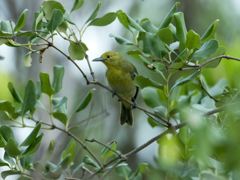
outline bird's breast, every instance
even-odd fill
[[[115,70],[108,69],[106,73],[106,76],[109,84],[112,89],[116,91],[116,93],[117,93],[125,97],[128,96],[132,97],[134,96],[136,87],[132,84],[132,78],[130,74],[130,71],[129,73],[121,70],[122,69],[113,69]]]

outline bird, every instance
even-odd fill
[[[109,86],[113,89],[113,98],[115,94],[117,94],[123,97],[128,100],[133,102],[133,106],[123,100],[121,103],[120,124],[122,125],[127,124],[131,126],[133,126],[133,118],[132,109],[135,109],[137,106],[136,100],[139,89],[138,87],[134,85],[132,81],[133,81],[137,74],[137,70],[134,65],[125,59],[122,55],[115,51],[109,51],[102,54],[101,57],[96,58],[92,61],[98,61],[103,62],[106,66],[107,68],[106,75]]]

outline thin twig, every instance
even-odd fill
[[[91,65],[87,54],[84,48],[83,48],[81,40],[77,42],[81,48],[84,53],[85,57],[85,58],[87,61],[91,75],[92,75],[93,81],[96,81],[96,79],[93,71]]]
[[[37,33],[38,32],[49,34],[49,32],[37,30],[30,30],[17,34],[12,35],[14,36],[8,37],[4,36],[0,36],[0,38],[5,39],[10,39],[14,40],[15,38],[27,33],[31,32],[35,33],[33,32]]]
[[[57,126],[42,122],[42,124],[52,127],[52,129],[57,129],[67,134],[77,141],[83,148],[84,149],[91,155],[98,164],[101,168],[101,164],[97,158],[85,144],[79,139],[74,135],[68,131],[67,131],[64,129],[57,127]],[[37,123],[39,122],[32,118],[31,120]]]
[[[200,69],[207,64],[215,60],[222,58],[224,58],[228,60],[233,60],[240,61],[240,60],[239,58],[231,57],[233,56],[224,55],[220,55],[222,56],[218,56],[208,60],[201,64],[197,66],[190,66],[186,67],[178,68],[167,67],[167,69],[173,69],[181,71],[186,70],[198,70]]]
[[[12,31],[12,37],[13,41],[15,39],[14,35],[15,37],[14,33],[15,35],[12,23],[12,22],[11,18],[9,21],[10,22],[10,26]]]
[[[81,169],[87,172],[92,175],[93,173],[93,172],[89,170],[89,169],[84,166],[80,167],[83,168]]]
[[[169,125],[171,124],[165,119],[145,109],[138,106],[135,108],[142,110],[142,111],[152,115],[160,119]],[[113,91],[108,87],[97,81],[90,81],[89,85],[90,84],[95,84],[100,86],[111,92]],[[117,94],[114,95],[118,97],[120,97],[118,98],[122,101],[124,101],[130,104],[131,105],[134,103],[130,101],[129,101],[123,97]]]
[[[88,85],[90,81],[88,79],[86,75],[82,70],[71,57],[66,54],[57,47],[52,43],[44,38],[38,34],[37,35],[37,36],[45,41],[50,45],[48,46],[51,46],[57,50],[70,60],[79,70],[80,71],[87,82]]]
[[[202,89],[206,92],[208,96],[216,102],[218,102],[225,103],[223,101],[216,99],[206,90],[202,83],[201,76],[201,74],[199,80],[199,81]]]
[[[108,146],[93,138],[92,140],[85,139],[85,141],[91,142],[95,142],[107,148],[115,153],[120,157],[123,155],[119,153]]]
[[[233,60],[240,61],[240,59],[238,58],[237,58],[230,56],[226,55],[223,55],[216,57],[206,61],[198,66],[200,67],[200,68],[209,63],[215,60],[222,58],[224,58],[228,60]]]

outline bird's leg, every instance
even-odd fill
[[[116,91],[114,89],[112,92],[112,98],[116,95]]]
[[[132,108],[133,109],[137,108],[137,103],[135,99],[136,98],[132,98],[132,103],[133,101]]]

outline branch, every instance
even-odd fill
[[[160,119],[170,126],[171,125],[169,121],[168,123],[168,120],[165,119],[145,109],[141,107],[138,106],[135,108],[139,109],[144,112],[150,114],[155,117],[156,117]],[[90,81],[89,85],[90,84],[93,84],[98,85],[102,87],[111,92],[113,92],[110,88],[97,81]],[[130,101],[129,101],[123,97],[117,94],[114,94],[122,101],[124,101],[131,105],[134,103]]]
[[[93,71],[89,60],[88,56],[81,43],[82,43],[81,40],[77,42],[81,48],[84,53],[85,57],[85,58],[87,61],[89,68],[91,74],[93,78],[93,81],[96,81],[96,79]]]
[[[226,55],[222,55],[217,57],[216,57],[206,61],[198,66],[200,67],[200,68],[209,63],[220,58],[226,58],[228,60],[233,60],[240,61],[240,59],[238,58],[237,58],[230,56]]]
[[[13,36],[9,37],[4,36],[0,36],[0,38],[5,39],[10,39],[14,40],[15,38],[20,36],[24,34],[26,34],[30,32],[36,33],[39,32],[49,34],[49,32],[38,30],[29,30],[18,34],[14,34],[14,33],[13,31]]]
[[[51,46],[57,50],[70,60],[78,69],[80,71],[87,82],[88,85],[90,82],[87,77],[86,75],[82,70],[71,57],[66,54],[57,47],[52,43],[44,38],[38,34],[37,35],[37,36],[49,44],[49,46]]]
[[[218,102],[225,103],[223,101],[216,99],[212,96],[211,96],[207,90],[205,88],[202,83],[201,76],[200,74],[200,78],[199,81],[202,89],[206,92],[208,96],[216,102]]]
[[[95,142],[103,146],[112,151],[118,155],[120,157],[123,155],[119,153],[108,146],[95,139],[90,140],[86,139],[84,140],[90,142]]]
[[[49,124],[44,122],[41,123],[48,126],[49,126],[53,129],[57,129],[67,134],[77,141],[83,148],[84,149],[91,155],[98,164],[101,168],[101,164],[97,158],[85,144],[79,139],[74,135],[68,131],[67,131],[64,129],[58,127],[54,125]],[[39,122],[32,118],[31,120],[37,123]]]
[[[240,61],[240,59],[238,58],[233,57],[228,55],[220,55],[222,56],[218,56],[208,60],[201,64],[196,66],[192,66],[177,68],[168,67],[165,69],[173,69],[181,71],[186,70],[198,70],[200,69],[207,64],[215,60],[222,58],[224,58],[228,60],[233,60]]]

